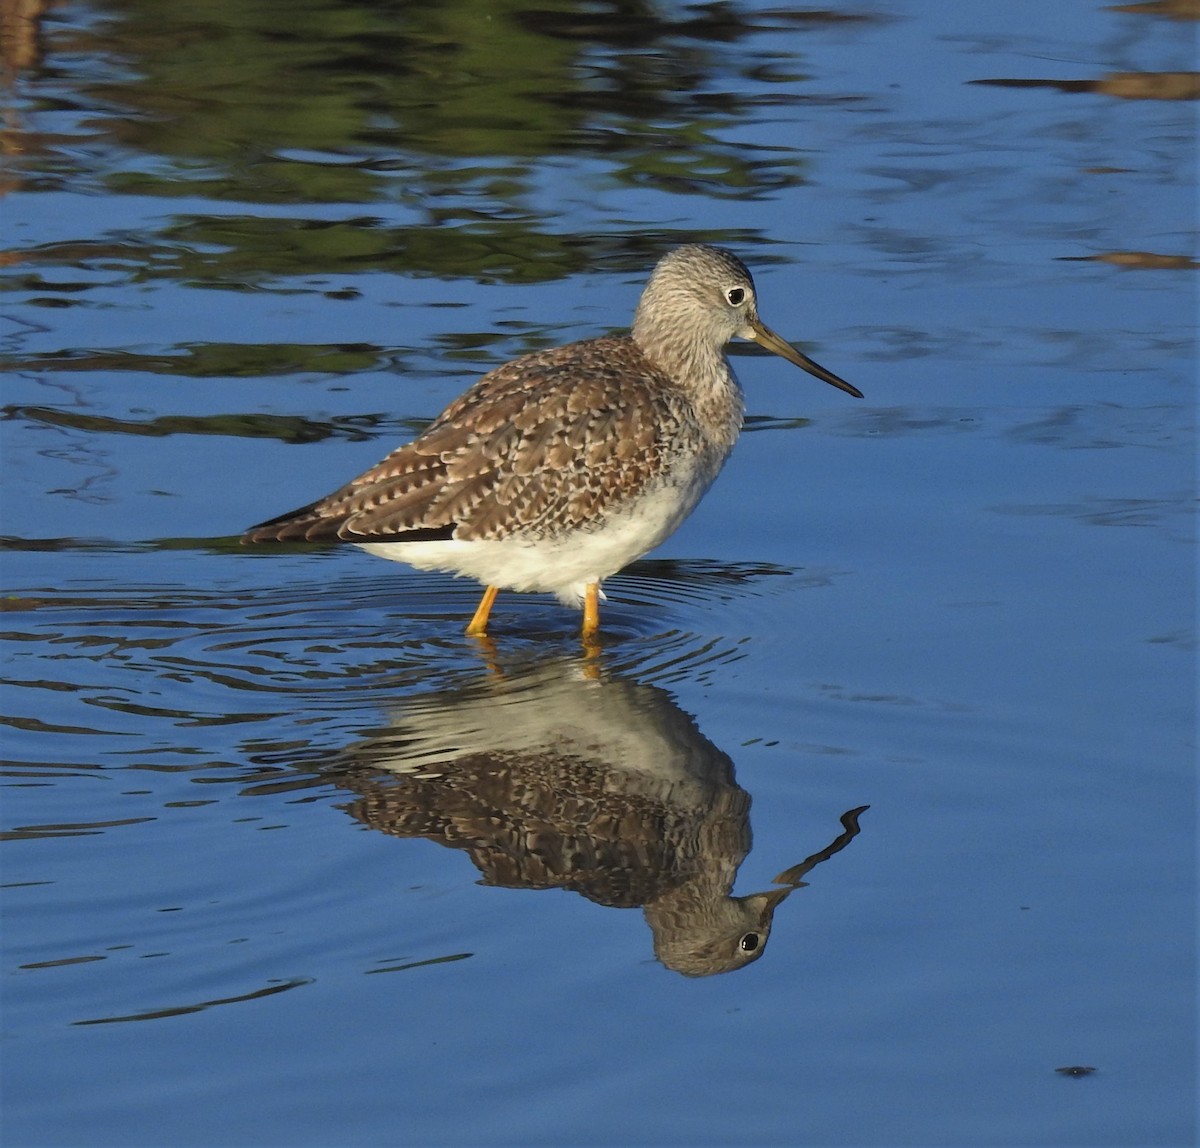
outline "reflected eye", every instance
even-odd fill
[[[747,953],[756,951],[760,943],[760,939],[757,933],[751,932],[742,936],[738,945],[742,951]]]
[[[745,301],[746,295],[745,289],[741,287],[734,287],[726,290],[725,296],[729,304],[733,306],[739,306]]]

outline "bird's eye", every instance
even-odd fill
[[[726,290],[725,296],[729,304],[733,306],[739,306],[745,301],[746,295],[745,289],[741,287],[734,287]]]
[[[759,935],[753,932],[749,932],[740,939],[739,946],[742,951],[747,953],[756,951],[759,946],[760,940]]]

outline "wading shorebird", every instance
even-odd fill
[[[862,398],[861,391],[799,352],[759,319],[753,278],[740,260],[723,248],[691,243],[674,249],[659,261],[643,291],[629,336],[590,339],[520,357],[484,375],[444,411],[424,433],[330,495],[249,529],[241,540],[248,543],[295,540],[351,542],[376,555],[423,569],[470,576],[486,587],[466,633],[483,637],[498,589],[552,592],[566,605],[582,606],[584,640],[598,632],[602,581],[663,542],[687,517],[715,479],[738,437],[744,414],[743,394],[723,350],[735,336],[755,342],[851,396]]]

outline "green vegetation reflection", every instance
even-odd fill
[[[156,0],[108,0],[100,5],[107,19],[73,31],[68,48],[100,62],[81,86],[99,107],[91,124],[130,155],[105,177],[111,190],[256,202],[404,202],[425,206],[430,195],[452,197],[483,192],[493,204],[515,202],[528,182],[528,164],[541,159],[585,155],[612,157],[612,179],[707,195],[754,195],[803,178],[794,152],[725,143],[720,134],[775,101],[774,86],[799,79],[794,51],[773,51],[755,34],[796,25],[786,12],[751,14],[730,3],[714,3],[667,14],[647,4],[621,5],[545,0],[535,10],[513,0],[451,0],[437,5],[299,0],[245,4],[224,0],[197,5],[163,5]],[[168,167],[137,160],[137,154],[170,159]]]

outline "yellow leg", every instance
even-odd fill
[[[479,637],[485,636],[488,618],[498,592],[498,587],[488,585],[485,590],[479,605],[471,621],[466,629],[466,634],[470,636]]]
[[[583,610],[583,619],[581,636],[586,641],[594,637],[599,630],[599,582],[586,585]]]

